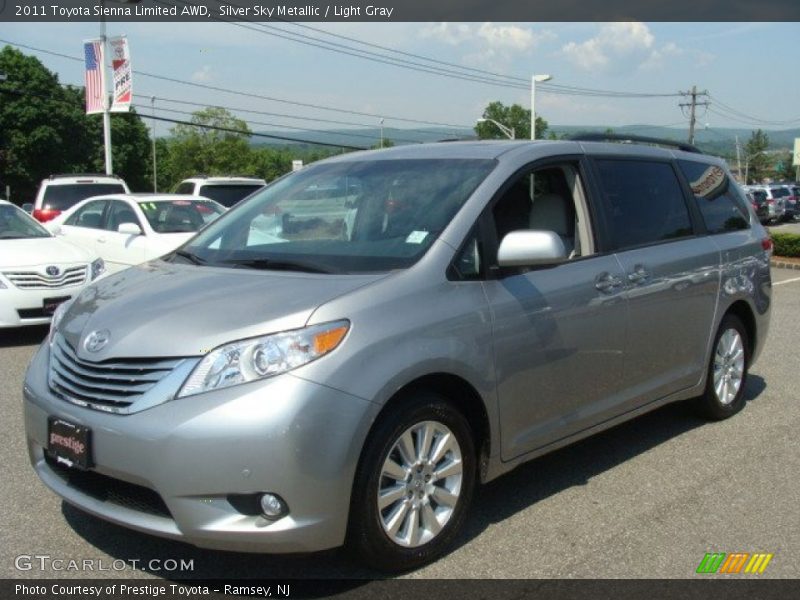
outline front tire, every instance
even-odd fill
[[[355,479],[350,518],[349,543],[365,564],[384,572],[398,572],[410,570],[431,562],[448,551],[463,525],[474,488],[476,467],[475,447],[470,426],[465,417],[446,398],[430,392],[417,392],[405,396],[380,419],[365,445]]]
[[[708,368],[706,389],[704,395],[698,398],[698,407],[703,415],[712,420],[721,420],[731,417],[742,409],[745,404],[744,392],[750,359],[750,341],[747,331],[742,322],[737,316],[728,314],[723,319],[716,335]]]

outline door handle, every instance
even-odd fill
[[[618,287],[622,286],[623,282],[621,278],[614,276],[607,272],[604,272],[597,276],[595,280],[595,287],[600,291],[605,292],[609,292]]]
[[[643,265],[636,265],[631,273],[629,273],[627,277],[629,282],[637,284],[643,283],[649,278],[649,274]]]

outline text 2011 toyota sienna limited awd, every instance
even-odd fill
[[[461,529],[476,482],[492,480],[520,463],[669,402],[691,399],[713,420],[731,416],[744,406],[744,381],[766,338],[770,305],[769,239],[721,161],[694,151],[637,144],[566,142],[442,143],[347,155],[315,164],[279,180],[222,216],[173,254],[96,283],[58,311],[49,337],[32,360],[23,389],[30,461],[45,484],[69,502],[99,517],[131,528],[209,548],[262,552],[314,551],[349,543],[370,564],[386,571],[414,568],[443,554]]]

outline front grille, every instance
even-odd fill
[[[99,362],[92,362],[79,359],[74,351],[62,336],[58,336],[51,351],[49,381],[52,391],[70,401],[111,412],[122,412],[148,391],[173,370],[184,359],[159,359],[143,358],[111,359]]]
[[[167,518],[172,518],[170,511],[159,494],[151,489],[119,480],[93,471],[82,471],[64,466],[60,464],[47,453],[45,459],[51,470],[71,487],[99,501],[106,502],[140,512]]]
[[[86,281],[88,269],[86,265],[65,269],[60,275],[52,276],[33,271],[4,272],[3,275],[16,287],[20,289],[43,290],[59,289],[82,284]]]

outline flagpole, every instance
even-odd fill
[[[104,9],[105,0],[101,0],[101,29],[102,59],[100,67],[102,75],[101,78],[103,109],[103,128],[104,142],[105,168],[106,174],[111,175],[113,171],[111,137],[111,129],[109,99],[106,82],[107,78],[106,59],[107,42],[106,27],[106,21]]]

